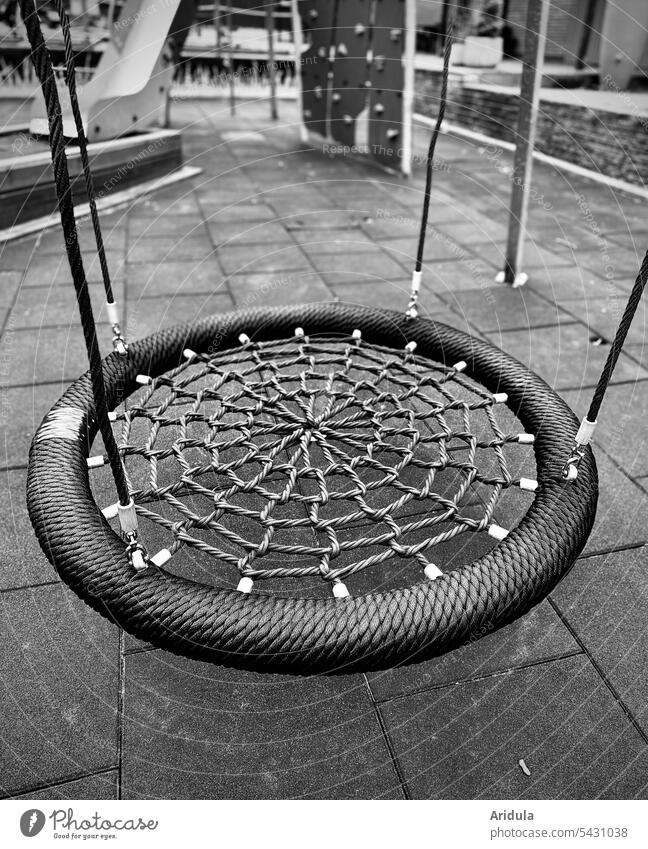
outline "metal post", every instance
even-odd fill
[[[213,16],[213,21],[215,33],[215,73],[212,74],[212,80],[217,91],[220,84],[220,80],[223,67],[222,65],[221,44],[222,38],[220,12],[221,10],[220,3],[214,1]]]
[[[415,78],[416,28],[416,0],[406,0],[405,11],[405,28],[403,61],[404,71],[403,112],[402,118],[403,126],[403,145],[401,166],[402,174],[408,178],[411,174],[411,170],[413,150],[413,121]]]
[[[588,0],[586,10],[582,24],[582,29],[575,66],[576,70],[582,70],[585,66],[585,61],[591,37],[593,22],[594,24],[595,13],[598,5],[597,0]]]
[[[109,7],[107,17],[107,28],[110,34],[114,23],[115,11],[115,0],[109,0]]]
[[[221,12],[221,7],[220,3],[216,2],[214,4],[214,23],[216,38],[216,50],[220,58],[221,45],[222,41]]]
[[[87,16],[88,14],[87,4],[87,0],[81,0],[81,4],[83,23],[83,27],[87,32],[89,29],[89,21]]]
[[[231,116],[235,116],[236,112],[236,98],[235,91],[234,68],[233,32],[232,1],[228,0],[226,16],[226,24],[229,34],[228,57],[229,98],[230,106],[230,112]]]
[[[516,150],[515,151],[508,237],[505,269],[496,276],[496,283],[505,282],[515,287],[524,285],[529,276],[520,271],[523,256],[524,238],[528,215],[528,191],[531,182],[538,111],[550,0],[529,0],[526,23],[526,31],[520,92]]]
[[[300,139],[303,143],[307,143],[309,139],[308,131],[304,120],[303,109],[303,86],[301,70],[303,46],[303,36],[301,19],[298,4],[298,0],[292,0],[291,4],[294,52],[295,76],[294,78],[297,90],[297,98],[299,118],[299,129]]]
[[[268,38],[269,50],[268,48],[269,62],[270,102],[271,108],[271,120],[277,120],[278,116],[276,90],[276,75],[275,62],[274,39],[275,28],[274,25],[274,2],[270,2],[266,9],[266,23]]]

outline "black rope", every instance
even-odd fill
[[[436,146],[446,111],[448,83],[451,49],[453,44],[454,22],[454,14],[449,12],[444,44],[443,67],[439,110],[434,130],[431,138],[427,155],[427,163],[425,192],[415,270],[420,273],[422,267],[430,206],[434,159]]]
[[[87,194],[105,291],[108,303],[114,303],[113,291],[106,259],[104,244],[96,204],[93,180],[89,162],[87,146],[87,139],[77,96],[75,66],[69,19],[62,0],[55,0],[55,4],[60,20],[63,35],[66,67],[66,82],[69,92],[72,110],[77,131],[78,140]]]
[[[641,267],[618,328],[612,345],[592,399],[587,416],[588,421],[593,422],[597,420],[599,411],[614,371],[617,362],[647,283],[648,279],[648,251],[643,260]]]
[[[66,156],[62,114],[51,57],[44,40],[39,18],[33,0],[20,0],[20,7],[31,49],[31,59],[40,83],[46,104],[49,128],[49,139],[58,204],[67,254],[75,289],[90,367],[91,380],[97,420],[109,460],[119,499],[123,507],[131,501],[121,459],[109,420],[102,364],[90,297],[78,239],[71,186]]]

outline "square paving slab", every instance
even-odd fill
[[[566,324],[558,327],[536,328],[531,331],[510,331],[497,334],[487,334],[490,340],[520,361],[546,381],[557,391],[582,386],[596,386],[610,346],[599,344],[597,336],[592,334],[587,327],[577,324]],[[647,371],[622,353],[612,379],[612,383],[639,381],[648,377]]]
[[[125,761],[123,784],[124,798],[403,798],[365,681],[361,676],[307,679],[246,674],[176,658],[158,651],[129,655],[126,661],[127,680],[124,711]]]
[[[518,798],[645,798],[648,787],[648,748],[637,730],[627,722],[626,715],[585,656],[576,656],[392,701],[379,706],[399,764],[414,798]],[[524,773],[519,760],[523,760],[530,774]]]
[[[45,800],[57,799],[92,800],[115,800],[119,798],[119,791],[118,782],[119,772],[116,768],[78,779],[47,786],[41,789],[13,796],[18,799]]]
[[[565,621],[578,636],[584,648],[605,676],[617,697],[622,701],[643,732],[648,737],[648,684],[645,673],[648,662],[648,631],[645,627],[645,609],[648,596],[648,578],[646,571],[647,547],[582,559],[551,595]]]
[[[3,517],[3,534],[2,567],[0,574],[0,589],[16,588],[59,581],[58,576],[43,554],[35,535],[28,515],[26,503],[26,470],[21,469],[0,473],[0,510]]]
[[[371,673],[368,677],[377,700],[382,701],[426,691],[468,680],[483,678],[492,674],[533,665],[542,661],[580,653],[579,645],[548,603],[544,601],[523,618],[497,631],[488,623],[455,651],[434,659],[383,672]]]
[[[41,787],[64,776],[86,774],[117,765],[117,715],[119,663],[119,631],[92,611],[66,588],[58,585],[0,593],[4,637],[0,665],[2,669],[3,707],[0,724],[3,769],[0,790],[5,795],[27,792],[31,787]]]

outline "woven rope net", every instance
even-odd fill
[[[413,580],[447,568],[446,544],[460,535],[482,533],[491,547],[500,529],[497,522],[503,496],[513,489],[520,496],[518,432],[506,432],[497,418],[515,424],[515,418],[497,398],[457,369],[425,359],[406,349],[399,351],[368,344],[359,338],[307,338],[298,332],[294,339],[257,343],[245,340],[240,348],[200,356],[188,352],[185,363],[141,389],[118,414],[115,429],[145,541],[153,539],[178,562],[177,554],[188,551],[203,564],[212,557],[224,565],[225,582],[272,580],[313,577],[333,585],[335,595],[353,591],[353,578],[371,567],[414,565]],[[519,516],[525,513],[532,495],[525,492]]]

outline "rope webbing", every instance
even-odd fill
[[[340,581],[369,568],[405,558],[430,568],[433,549],[467,532],[490,532],[496,513],[512,514],[499,503],[509,488],[526,486],[518,476],[521,458],[508,447],[519,442],[519,434],[506,434],[496,419],[497,398],[457,370],[423,358],[349,338],[299,338],[246,344],[243,348],[211,354],[194,354],[182,365],[152,381],[118,418],[122,426],[120,439],[130,488],[140,519],[156,525],[170,557],[191,548],[236,568],[240,576],[252,580],[317,576],[328,582]]]
[[[20,8],[30,44],[32,62],[41,86],[46,105],[49,129],[49,139],[58,205],[66,248],[75,290],[89,362],[92,387],[98,426],[104,442],[120,503],[125,506],[131,501],[120,456],[109,420],[101,358],[90,296],[78,239],[73,199],[66,156],[62,112],[51,57],[43,36],[39,18],[33,0],[20,0]]]

